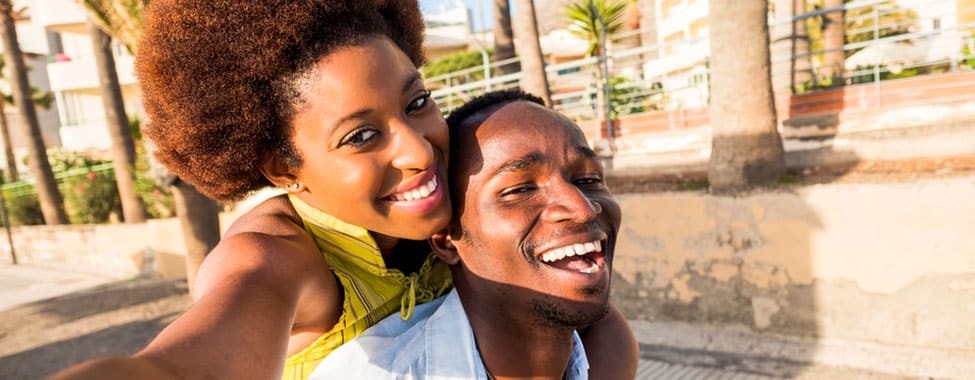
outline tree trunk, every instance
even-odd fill
[[[192,293],[197,271],[208,253],[216,246],[220,239],[219,216],[219,205],[199,192],[191,185],[177,179],[170,188],[173,192],[176,211],[180,221],[187,250],[186,263],[187,281],[189,289]]]
[[[713,192],[732,192],[777,180],[785,171],[783,147],[777,130],[776,117],[771,85],[769,40],[767,18],[767,1],[734,2],[723,0],[710,0],[710,12],[709,16],[711,47],[711,98],[710,115],[713,138],[708,178]]]
[[[522,86],[524,90],[543,99],[546,105],[551,107],[552,103],[550,91],[545,71],[544,57],[541,50],[533,0],[517,0],[516,6],[518,10],[515,20],[515,33],[518,51],[522,59],[522,67],[523,71]]]
[[[494,32],[495,54],[495,61],[503,61],[516,57],[510,14],[509,0],[494,0]],[[497,68],[499,74],[503,75],[517,72],[521,70],[520,64],[516,62],[503,65]]]
[[[823,49],[827,51],[824,56],[823,71],[821,75],[832,79],[833,85],[838,85],[843,83],[843,78],[845,59],[845,52],[843,49],[845,41],[845,28],[844,11],[836,11],[824,15],[823,22],[826,23],[823,33]],[[843,5],[843,0],[824,0],[824,9],[839,7]]]
[[[0,135],[2,135],[2,142],[4,145],[4,153],[6,164],[6,182],[15,182],[19,180],[19,176],[17,166],[15,160],[14,150],[9,128],[8,121],[5,112],[6,102],[2,99],[0,99]]]
[[[111,37],[105,33],[93,22],[89,21],[88,28],[91,36],[98,73],[106,119],[106,124],[111,140],[115,175],[123,212],[123,218],[126,223],[139,223],[146,221],[146,212],[144,206],[137,193],[134,178],[135,149],[133,138],[128,123],[111,45]]]
[[[64,209],[62,197],[57,187],[53,172],[47,158],[46,151],[31,93],[31,89],[27,75],[27,70],[17,38],[14,19],[12,13],[12,5],[10,0],[0,0],[0,19],[2,19],[2,33],[5,61],[9,65],[12,76],[10,83],[15,103],[17,107],[21,122],[22,133],[28,140],[29,165],[36,179],[35,185],[44,218],[46,224],[66,224],[68,220]]]

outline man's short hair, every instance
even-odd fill
[[[516,101],[529,101],[544,106],[544,101],[540,98],[516,88],[493,91],[481,95],[464,104],[450,113],[446,120],[451,133],[451,141],[453,141],[455,130],[459,129],[466,122],[474,115],[484,110],[500,108],[501,105]],[[477,120],[479,124],[483,120]]]

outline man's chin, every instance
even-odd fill
[[[543,299],[536,299],[532,301],[532,307],[539,317],[540,325],[561,328],[569,328],[574,329],[588,326],[599,320],[607,314],[609,309],[608,297],[588,302],[572,301],[551,297],[546,297]]]

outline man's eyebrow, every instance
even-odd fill
[[[494,171],[493,175],[498,175],[507,172],[522,170],[543,160],[541,152],[534,152],[521,157],[507,161],[501,165]]]
[[[586,158],[598,158],[598,156],[596,152],[590,148],[586,146],[578,146],[576,147],[575,148],[576,152]]]

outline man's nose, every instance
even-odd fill
[[[548,203],[543,212],[542,218],[546,221],[556,223],[563,222],[586,223],[592,221],[603,211],[601,205],[594,200],[589,198],[584,192],[572,183],[565,181],[557,181],[560,182],[548,188]]]
[[[429,141],[426,130],[421,126],[414,126],[402,120],[398,120],[393,122],[391,129],[395,135],[395,151],[392,166],[400,170],[409,171],[409,170],[418,171],[425,170],[435,163],[436,157],[432,143]]]

